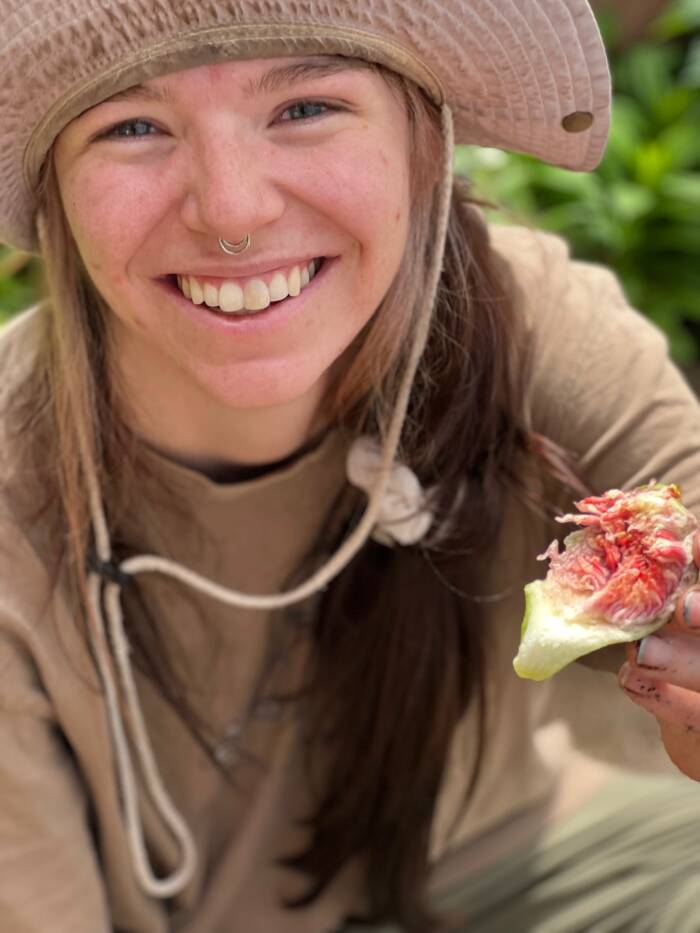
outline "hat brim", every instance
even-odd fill
[[[0,146],[0,239],[26,249],[35,249],[34,192],[42,163],[57,135],[76,116],[126,87],[176,70],[236,58],[255,58],[310,54],[338,54],[363,58],[386,66],[417,82],[438,105],[446,101],[454,112],[456,142],[525,152],[556,165],[579,171],[593,170],[602,156],[609,128],[610,80],[605,52],[595,19],[585,0],[427,0],[386,0],[377,6],[369,0],[353,0],[330,7],[321,0],[307,0],[291,22],[280,22],[280,3],[199,0],[196,22],[192,22],[192,7],[169,0],[159,4],[157,17],[149,0],[122,0],[106,5],[100,0],[83,0],[81,16],[75,17],[76,5],[45,0],[0,0],[0,9],[21,6],[26,26],[14,35],[6,17],[0,32],[0,68],[11,68],[15,93],[0,101],[0,117],[10,143]],[[240,11],[249,5],[252,14],[242,23]],[[276,13],[261,19],[267,5]],[[32,21],[27,8],[37,10]],[[49,3],[50,13],[39,13]]]

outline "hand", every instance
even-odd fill
[[[627,661],[619,671],[620,684],[630,699],[654,715],[659,722],[662,740],[670,758],[683,773],[700,782],[700,584],[696,584],[680,594],[677,607],[671,620],[659,631],[638,643],[627,646]],[[696,565],[700,566],[700,532],[693,538],[693,555]]]

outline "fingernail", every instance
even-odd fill
[[[625,662],[622,666],[619,673],[619,680],[620,686],[628,692],[648,699],[659,698],[653,694],[658,690],[658,685],[646,680],[633,672],[629,663]]]
[[[629,662],[624,662],[620,669],[618,676],[619,682],[622,687],[626,687],[628,681],[630,676],[631,668]]]
[[[686,595],[684,602],[683,615],[685,623],[689,628],[700,629],[700,594],[696,591],[692,591]]]
[[[671,663],[673,653],[671,648],[667,642],[662,639],[652,635],[645,638],[641,641],[638,648],[636,661],[638,666],[655,669],[662,669],[666,667]]]

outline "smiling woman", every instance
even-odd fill
[[[550,513],[584,488],[626,487],[650,477],[682,485],[687,507],[700,512],[700,414],[654,329],[629,308],[610,274],[572,262],[562,242],[522,229],[490,229],[451,172],[453,141],[518,149],[573,170],[593,170],[605,147],[610,85],[600,37],[585,0],[447,0],[301,4],[262,0],[132,0],[35,3],[0,0],[0,66],[14,92],[1,98],[0,237],[43,255],[47,297],[1,334],[0,501],[0,919],[3,933],[167,933],[320,933],[389,923],[408,932],[635,929],[675,933],[693,919],[698,899],[700,806],[695,784],[652,780],[596,763],[548,726],[546,699],[511,673],[525,585],[556,526]],[[700,640],[689,628],[647,646],[623,668],[627,696],[659,717],[671,756],[687,774],[699,778],[700,683],[678,655],[695,656]],[[650,694],[642,665],[661,658]]]
[[[111,311],[105,322],[114,351],[113,362],[142,437],[188,463],[193,456],[240,463],[280,459],[321,426],[319,405],[331,372],[375,311],[397,273],[406,246],[409,202],[409,127],[405,104],[376,69],[283,60],[282,65],[261,61],[221,63],[162,77],[129,95],[120,94],[87,111],[60,134],[54,152],[55,175],[68,224],[88,276]],[[233,258],[222,251],[212,231],[234,244],[253,231],[254,247]],[[188,282],[182,290],[172,287],[178,278]]]

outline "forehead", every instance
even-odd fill
[[[214,88],[235,85],[247,99],[262,94],[274,93],[280,89],[293,87],[301,82],[349,71],[377,71],[376,66],[361,59],[341,56],[317,56],[233,61],[199,66],[159,77],[147,82],[134,85],[107,98],[111,102],[135,100],[162,103],[173,103],[173,88],[184,76]]]

